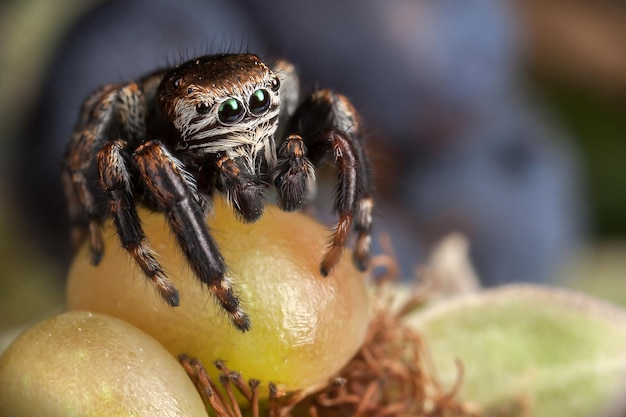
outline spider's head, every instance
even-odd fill
[[[268,138],[273,136],[277,126],[280,104],[279,91],[280,83],[277,75],[273,72],[255,55],[241,54],[208,56],[189,61],[175,68],[164,77],[157,94],[160,108],[165,119],[178,134],[176,148],[203,153],[227,152],[243,146],[254,147],[267,142]]]

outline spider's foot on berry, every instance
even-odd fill
[[[90,222],[89,227],[89,235],[90,249],[91,261],[92,265],[97,266],[101,262],[104,252],[104,245],[100,229],[100,225],[95,222]]]
[[[340,215],[339,220],[334,229],[329,246],[320,264],[320,273],[324,276],[328,276],[332,270],[340,260],[342,254],[350,233],[352,222],[352,215],[348,214]]]
[[[209,285],[209,289],[216,297],[223,310],[227,313],[231,321],[240,331],[245,332],[251,329],[251,323],[249,317],[241,308],[239,299],[234,294],[228,279],[224,278],[219,284],[213,285]]]
[[[180,298],[178,290],[174,287],[172,283],[164,275],[160,275],[153,278],[153,281],[160,295],[167,303],[171,307],[175,307],[179,306],[180,302]]]

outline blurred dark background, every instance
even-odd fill
[[[404,275],[408,277],[437,241],[452,231],[461,231],[470,239],[472,260],[484,285],[523,281],[572,286],[623,302],[626,298],[622,280],[626,277],[626,167],[626,4],[619,1],[464,0],[409,0],[386,2],[371,0],[326,1],[248,0],[120,0],[98,1],[29,0],[4,2],[0,6],[0,287],[0,329],[18,324],[63,304],[63,278],[70,258],[64,202],[59,182],[60,158],[84,97],[99,85],[131,79],[148,71],[205,53],[251,51],[267,58],[286,57],[298,67],[304,86],[328,86],[349,96],[364,117],[377,177],[376,237],[389,233]]]

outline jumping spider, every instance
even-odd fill
[[[106,216],[112,216],[121,243],[168,303],[173,307],[179,304],[178,292],[165,274],[144,234],[136,209],[136,203],[164,212],[180,247],[195,274],[210,290],[237,328],[245,332],[251,325],[230,285],[225,262],[205,222],[215,192],[223,193],[243,222],[254,222],[262,215],[265,194],[272,183],[275,187],[277,204],[284,211],[298,210],[309,203],[315,189],[315,168],[329,161],[338,171],[334,207],[339,219],[319,269],[325,277],[339,260],[352,228],[357,233],[353,258],[356,266],[363,270],[368,263],[372,214],[370,166],[363,147],[361,127],[357,113],[345,97],[329,90],[317,90],[300,101],[298,77],[292,65],[280,60],[270,68],[253,54],[226,54],[200,57],[170,69],[160,70],[129,83],[106,85],[90,95],[83,104],[79,120],[66,150],[62,176],[72,224],[72,241],[76,247],[85,237],[89,242],[93,264],[98,264],[103,254],[101,223]]]

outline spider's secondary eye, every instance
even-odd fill
[[[238,122],[243,117],[245,108],[236,98],[230,98],[223,102],[222,102],[218,109],[218,117],[221,122],[224,123],[230,124]]]
[[[278,91],[280,87],[280,81],[277,76],[272,80],[271,89],[274,91]]]
[[[209,112],[210,108],[209,104],[205,102],[201,102],[196,106],[196,110],[198,114],[206,114]]]
[[[264,89],[258,89],[250,96],[249,103],[249,108],[251,112],[255,115],[260,115],[268,109],[270,105],[270,97],[268,92]]]

